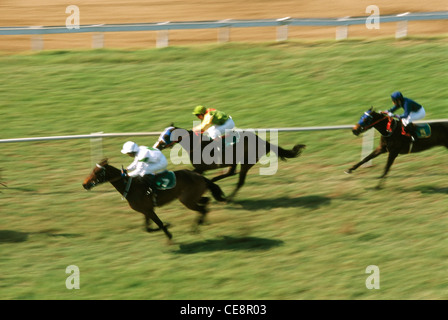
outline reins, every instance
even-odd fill
[[[380,119],[365,127],[364,128],[365,130],[369,129],[378,123],[390,117],[384,117]]]
[[[368,130],[369,129],[382,121],[386,119],[389,119],[389,123],[391,123],[393,120],[393,118],[389,116],[385,116],[382,118],[377,120],[371,124],[365,127],[364,126],[364,131]],[[395,125],[393,129],[391,129],[387,127],[386,130],[388,132],[390,132],[389,135],[382,135],[386,137],[387,137],[391,136],[397,125],[397,123],[395,123]]]
[[[105,182],[107,181],[111,183],[116,182],[122,179],[124,179],[126,184],[125,190],[122,197],[122,201],[126,199],[132,183],[132,177],[129,177],[129,179],[127,181],[120,175],[111,179],[107,180],[106,179],[106,169],[105,167],[98,164],[96,164],[97,167],[103,170],[100,172],[102,178],[105,180],[101,182]],[[97,180],[98,181],[99,181],[98,177]]]
[[[122,197],[122,200],[125,200],[127,197],[132,181],[133,178],[131,177],[130,176],[126,184],[125,190]]]

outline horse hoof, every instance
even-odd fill
[[[146,231],[150,233],[152,232],[156,232],[162,230],[161,228],[152,228],[148,227],[147,226]],[[164,226],[166,228],[170,227],[172,225],[169,223],[165,223]]]
[[[352,174],[353,170],[352,169],[349,169],[344,171],[346,174]]]

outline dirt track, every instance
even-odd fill
[[[399,1],[381,0],[374,1],[368,0],[315,0],[311,1],[295,0],[250,0],[245,2],[233,0],[164,0],[129,1],[121,0],[72,1],[58,0],[2,0],[0,4],[0,26],[36,26],[65,25],[65,21],[69,14],[65,13],[66,7],[73,4],[80,8],[80,24],[99,24],[149,22],[217,20],[226,19],[244,19],[298,17],[329,17],[366,16],[366,7],[374,3],[379,7],[381,15],[408,12],[448,11],[448,2],[444,0],[431,0],[424,2],[420,0]],[[106,33],[105,38],[105,47],[142,48],[155,46],[156,32],[135,32],[131,33]],[[46,49],[91,48],[92,34],[74,34],[72,35],[48,35],[43,37]],[[217,30],[187,30],[170,32],[170,45],[183,45],[195,43],[212,43],[217,41]],[[231,30],[231,41],[273,41],[276,36],[276,28],[243,28]],[[327,38],[331,39],[335,37],[335,28],[317,27],[291,27],[288,35],[291,39],[312,38]],[[448,22],[444,21],[410,22],[408,35],[426,35],[448,33]],[[396,23],[381,24],[380,30],[369,30],[364,26],[354,26],[349,28],[349,37],[366,37],[393,36],[396,28]],[[30,36],[0,36],[0,51],[22,51],[30,49]]]

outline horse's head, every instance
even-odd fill
[[[162,150],[172,147],[175,144],[181,142],[184,137],[189,134],[189,131],[174,126],[174,124],[170,124],[172,125],[168,127],[164,129],[164,130],[160,135],[158,141],[152,146],[155,148]]]
[[[352,129],[353,134],[357,136],[362,133],[373,127],[378,121],[379,120],[387,116],[383,114],[375,112],[372,106],[370,109],[365,112],[363,114],[358,122]]]
[[[91,189],[97,185],[103,183],[107,181],[106,172],[106,168],[108,165],[108,161],[109,160],[105,159],[95,166],[92,172],[84,181],[82,185],[86,190],[90,190]]]

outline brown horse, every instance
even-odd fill
[[[240,168],[238,184],[231,195],[227,197],[229,200],[233,198],[237,192],[244,184],[247,173],[262,157],[272,151],[276,153],[279,158],[284,161],[288,158],[295,158],[299,156],[306,145],[299,144],[295,145],[291,150],[287,150],[266,141],[257,136],[254,132],[249,130],[241,131],[234,131],[227,136],[213,141],[209,139],[204,140],[202,134],[197,134],[191,130],[186,130],[172,126],[165,129],[162,133],[154,147],[160,150],[171,147],[176,143],[180,143],[183,149],[189,153],[190,160],[194,167],[194,171],[201,174],[206,171],[220,168],[229,167],[229,171],[210,180],[215,182],[224,178],[235,175],[237,165],[240,164]],[[205,150],[211,155],[207,160],[204,156]],[[212,161],[217,159],[221,161]]]
[[[99,184],[106,182],[110,182],[116,189],[121,194],[126,198],[131,208],[144,214],[146,231],[150,232],[155,231],[160,229],[164,231],[167,237],[171,239],[172,235],[168,230],[168,226],[163,223],[158,217],[154,211],[155,203],[152,195],[147,195],[143,182],[138,178],[131,178],[122,176],[122,171],[108,164],[108,160],[105,159],[95,167],[90,175],[83,181],[83,186],[87,191]],[[174,172],[176,179],[176,185],[171,189],[157,191],[156,202],[157,206],[162,206],[177,198],[188,208],[192,210],[201,213],[197,221],[197,226],[203,223],[208,210],[207,205],[210,199],[202,196],[207,190],[211,191],[214,198],[218,201],[226,201],[223,193],[219,186],[199,174],[189,170],[179,170]],[[151,219],[156,223],[159,229],[154,229],[150,228]]]
[[[351,173],[363,164],[383,153],[389,152],[389,154],[385,169],[378,187],[380,187],[394,161],[399,154],[404,154],[421,152],[436,146],[444,146],[448,149],[448,122],[439,122],[431,124],[431,134],[429,137],[419,138],[413,141],[410,136],[404,135],[403,125],[401,121],[389,116],[385,113],[376,113],[371,107],[361,118],[359,122],[353,127],[352,132],[357,136],[361,133],[366,131],[372,127],[376,129],[381,135],[380,145],[371,153],[366,157],[346,171],[346,173]]]

